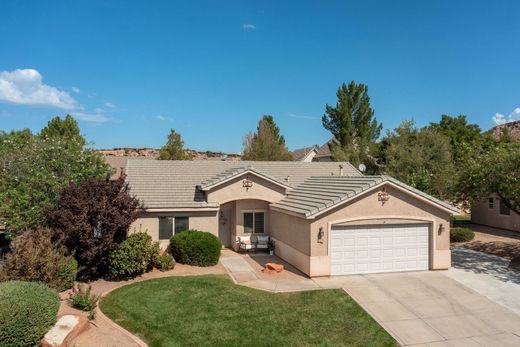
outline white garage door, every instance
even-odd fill
[[[425,224],[413,224],[411,225],[372,225],[366,226],[332,227],[330,235],[330,251],[331,275],[341,275],[365,273],[391,272],[398,271],[427,270],[429,266],[429,226]]]

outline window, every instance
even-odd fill
[[[174,231],[176,234],[184,231],[189,230],[189,217],[175,217],[175,221],[174,222],[175,226]]]
[[[159,217],[159,239],[161,240],[170,239],[173,234],[173,217]]]
[[[506,205],[502,199],[500,199],[499,210],[499,214],[502,215],[510,215],[510,210]]]
[[[244,218],[244,233],[264,233],[264,212],[249,212],[243,214]]]
[[[488,207],[489,209],[493,209],[494,207],[494,199],[495,198],[492,197],[488,198]]]

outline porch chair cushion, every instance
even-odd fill
[[[239,247],[241,249],[246,249],[244,250],[252,249],[253,247],[250,236],[240,236],[238,237]]]
[[[257,248],[263,249],[267,249],[268,248],[269,236],[265,235],[258,235],[257,238]]]

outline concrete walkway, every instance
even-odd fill
[[[519,316],[439,272],[412,272],[402,273],[349,276],[327,279],[315,279],[323,287],[334,287],[341,286],[401,344],[407,346],[520,346],[520,316]]]
[[[520,273],[513,271],[508,268],[509,260],[496,256],[476,251],[460,248],[454,248],[452,251],[452,268],[443,274],[459,282],[499,304],[519,314],[520,314]]]

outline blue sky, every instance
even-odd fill
[[[172,127],[181,133],[188,148],[240,152],[244,133],[254,129],[261,114],[273,114],[290,149],[325,142],[331,135],[320,125],[325,105],[335,103],[335,93],[340,83],[353,80],[367,84],[376,116],[388,130],[404,119],[413,117],[420,126],[438,120],[441,114],[465,114],[484,129],[492,127],[495,121],[502,122],[520,118],[520,1],[147,1],[1,1],[0,6],[0,130],[27,128],[37,131],[53,116],[70,113],[78,118],[83,133],[98,148],[133,146],[160,147]]]

